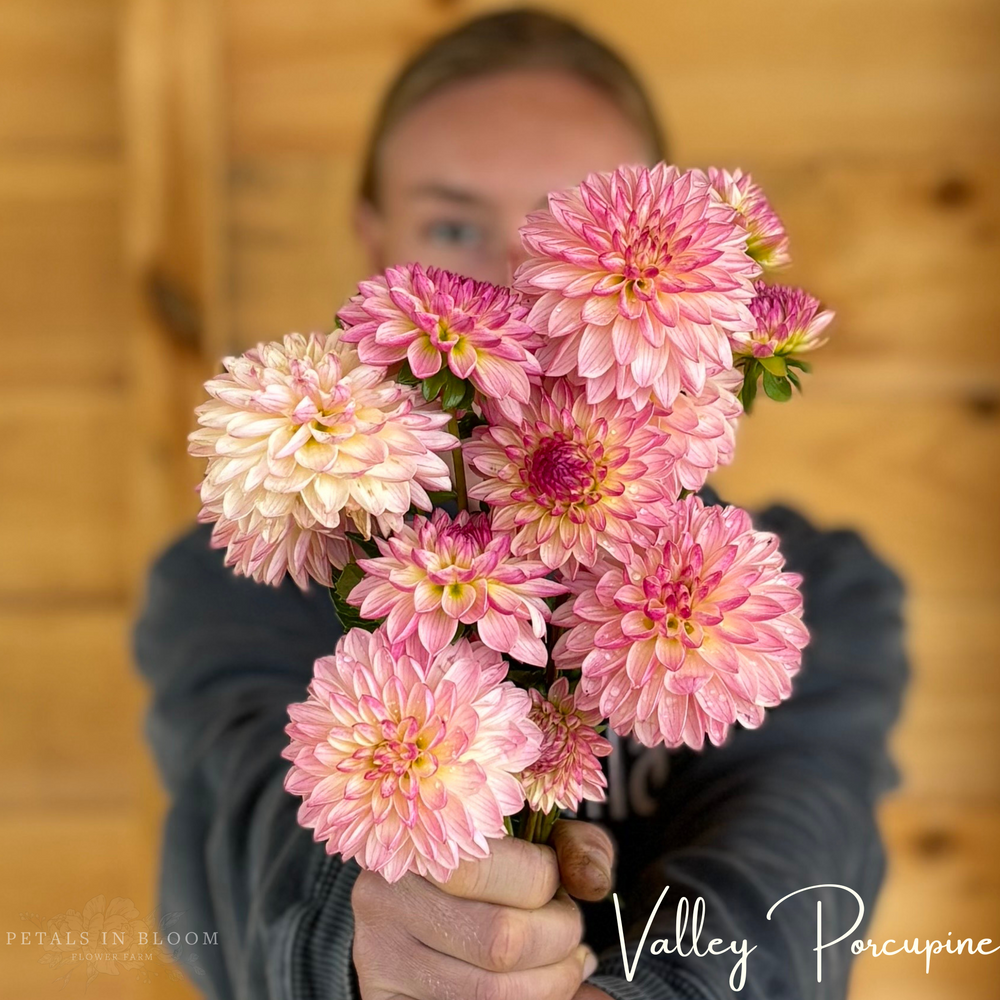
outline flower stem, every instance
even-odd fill
[[[468,496],[463,452],[460,444],[458,448],[453,452],[453,460],[457,503],[459,511],[468,511]],[[456,417],[453,413],[449,422],[449,430],[456,438],[460,438],[458,423]]]

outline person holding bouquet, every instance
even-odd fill
[[[709,471],[732,460],[736,421],[758,393],[787,399],[832,316],[807,294],[767,279],[788,260],[785,231],[748,175],[671,168],[644,90],[615,54],[568,22],[521,10],[482,17],[429,45],[394,82],[373,133],[357,207],[357,229],[377,272],[341,310],[333,334],[292,335],[226,362],[226,373],[211,381],[191,451],[208,459],[201,526],[171,547],[155,564],[136,638],[137,659],[154,692],[148,732],[172,800],[165,836],[161,902],[192,930],[218,929],[219,948],[198,954],[208,996],[223,998],[717,1000],[735,991],[769,1000],[846,996],[850,945],[823,948],[822,982],[817,981],[815,900],[822,899],[828,940],[853,926],[859,895],[870,912],[885,867],[874,807],[895,779],[885,744],[905,686],[900,583],[853,532],[822,532],[785,507],[750,518],[703,486]]]

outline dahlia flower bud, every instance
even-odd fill
[[[610,754],[613,746],[595,730],[602,720],[599,712],[580,708],[566,678],[561,676],[551,686],[546,697],[534,688],[530,692],[532,704],[530,718],[540,729],[542,736],[539,758],[520,775],[528,805],[536,812],[549,813],[555,808],[577,811],[583,800],[604,802],[607,783],[599,758]]]
[[[790,261],[787,236],[782,222],[768,201],[759,185],[754,182],[751,176],[738,169],[732,172],[716,168],[709,168],[708,174],[711,185],[722,201],[737,211],[740,223],[747,229],[748,237],[746,253],[766,269],[775,269],[787,265]]]
[[[401,526],[411,504],[428,511],[432,505],[426,490],[448,490],[451,484],[448,466],[437,453],[456,447],[457,439],[442,429],[450,417],[438,407],[426,404],[417,390],[387,379],[385,369],[361,363],[354,347],[339,342],[339,333],[288,334],[283,341],[260,345],[242,356],[224,359],[225,373],[205,383],[210,399],[196,409],[201,427],[189,436],[191,454],[209,459],[201,491],[203,522],[216,522],[212,545],[228,548],[227,563],[255,579],[278,584],[287,572],[303,587],[310,577],[330,586],[332,565],[342,567],[350,555],[346,534],[350,527],[369,538],[374,522],[384,533]]]
[[[553,657],[559,667],[583,670],[575,695],[581,708],[598,710],[621,736],[634,732],[642,744],[701,747],[706,736],[719,746],[735,721],[753,729],[762,723],[765,711],[791,695],[791,677],[798,671],[809,634],[802,622],[801,577],[784,571],[777,536],[754,530],[745,511],[734,507],[706,506],[695,496],[676,503],[672,517],[650,546],[636,546],[625,561],[605,557],[593,571],[582,571],[571,587],[576,596],[555,610],[552,623],[569,629],[556,644]]]
[[[835,316],[831,310],[820,311],[820,302],[802,289],[783,285],[769,285],[759,280],[755,285],[756,296],[749,306],[755,322],[752,332],[734,336],[734,353],[738,356],[751,356],[758,359],[774,356],[782,357],[810,352],[825,344],[828,338],[824,333]]]
[[[760,268],[746,253],[748,235],[732,208],[722,203],[701,171],[684,172],[661,163],[651,169],[629,165],[610,173],[590,175],[579,187],[549,196],[547,210],[530,214],[520,233],[530,258],[515,273],[515,287],[538,298],[527,320],[548,338],[536,354],[545,374],[555,377],[574,373],[586,382],[588,399],[594,403],[610,396],[633,399],[640,406],[654,396],[669,407],[682,389],[696,396],[702,392],[707,378],[733,367],[728,335],[752,327],[748,306]]]
[[[372,619],[388,616],[384,625],[389,639],[396,644],[415,634],[430,653],[438,652],[452,642],[460,624],[475,624],[478,637],[486,646],[527,663],[543,667],[549,658],[544,641],[549,611],[544,598],[565,593],[565,586],[544,578],[551,570],[542,562],[511,558],[511,537],[493,532],[488,515],[461,512],[453,520],[446,511],[437,509],[429,520],[417,515],[412,527],[404,526],[386,540],[375,540],[382,557],[359,560],[359,566],[368,575],[352,589],[347,602],[360,608],[361,616]]]
[[[415,378],[430,379],[445,367],[459,379],[468,379],[482,394],[496,400],[514,415],[518,404],[528,401],[529,376],[541,373],[532,351],[540,339],[526,320],[530,306],[517,292],[431,267],[411,264],[387,269],[385,274],[360,283],[359,291],[337,315],[345,329],[343,340],[358,344],[359,355],[365,363],[387,366],[406,359]]]
[[[297,818],[328,850],[395,881],[410,871],[445,882],[461,861],[486,858],[490,840],[505,836],[504,817],[517,813],[525,802],[518,775],[537,758],[541,741],[540,729],[529,719],[530,695],[505,679],[507,668],[499,653],[464,639],[432,656],[410,641],[406,651],[390,642],[383,630],[353,629],[341,638],[334,655],[317,659],[307,701],[289,706],[291,743],[282,754],[293,763],[285,779],[286,790],[303,798]]]

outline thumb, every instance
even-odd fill
[[[593,823],[575,820],[560,820],[555,825],[549,842],[556,852],[561,881],[567,892],[575,898],[586,901],[595,901],[603,898],[612,890],[615,849],[611,837],[603,827]]]

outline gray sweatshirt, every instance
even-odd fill
[[[616,882],[628,959],[626,967],[613,903],[583,904],[588,941],[603,958],[590,982],[618,1000],[805,1000],[846,996],[853,940],[862,936],[884,873],[884,855],[874,815],[878,799],[897,780],[885,746],[906,682],[900,580],[850,531],[821,532],[788,508],[773,507],[754,519],[757,527],[780,534],[788,568],[804,575],[805,618],[813,636],[790,700],[772,711],[755,732],[737,728],[723,746],[698,752],[647,750],[624,740],[604,763],[609,775],[608,803],[586,813],[607,825],[620,847]],[[283,790],[286,705],[304,699],[315,658],[331,653],[341,632],[327,592],[317,585],[303,592],[290,581],[275,589],[236,576],[209,545],[209,527],[198,527],[174,544],[154,564],[134,642],[139,666],[153,690],[147,732],[172,803],[164,829],[160,903],[177,957],[206,996],[220,1000],[356,1000],[358,993],[351,957],[353,922],[350,897],[358,866],[330,856],[295,819],[299,800]],[[817,982],[817,901],[821,901],[824,943],[849,931],[860,910],[851,889],[863,900],[866,915],[853,933],[822,951],[822,982]],[[682,919],[700,896],[705,923]],[[741,991],[738,966],[743,941],[749,949]],[[666,888],[637,959],[643,928]],[[722,954],[705,955],[713,938]]]

